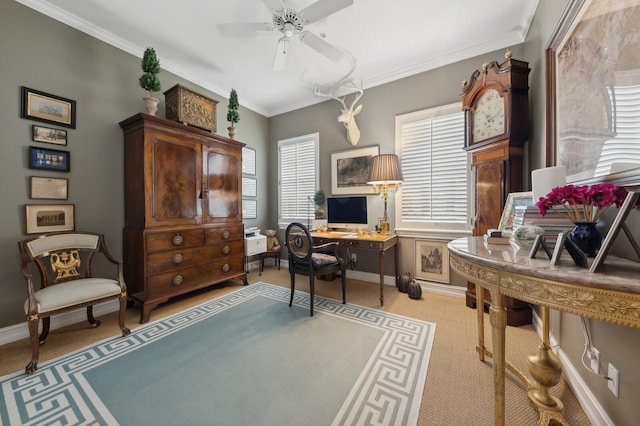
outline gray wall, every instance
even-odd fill
[[[24,204],[56,204],[51,200],[29,200],[29,175],[69,178],[69,200],[60,202],[75,204],[76,229],[104,233],[110,250],[114,256],[121,258],[124,220],[123,175],[123,137],[119,122],[145,109],[142,98],[146,92],[137,85],[141,74],[140,59],[95,39],[13,1],[2,1],[0,5],[0,51],[2,76],[0,80],[0,121],[2,154],[0,158],[0,192],[2,201],[0,207],[0,328],[25,322],[23,303],[26,296],[25,282],[20,273],[17,242],[25,237]],[[77,101],[77,129],[68,129],[68,145],[64,147],[31,141],[31,125],[37,122],[20,118],[21,85]],[[237,138],[256,150],[260,220],[246,221],[247,225],[265,227],[267,222],[266,173],[267,169],[268,119],[242,107]],[[71,172],[63,173],[29,169],[27,159],[29,145],[70,151]],[[218,100],[217,126],[219,134],[227,136],[226,110],[227,98],[211,93],[163,70],[159,75],[163,92],[178,82]],[[164,117],[164,99],[160,92],[161,105],[157,115]],[[162,63],[162,52],[157,53]]]

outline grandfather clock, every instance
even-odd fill
[[[523,146],[529,137],[528,63],[512,59],[511,52],[507,50],[505,63],[499,64],[495,61],[483,64],[482,69],[474,71],[468,82],[462,82],[462,107],[465,114],[465,149],[471,153],[472,185],[474,192],[474,200],[472,206],[473,235],[484,235],[488,229],[498,227],[507,195],[512,192],[523,191]],[[531,323],[531,310],[528,304],[507,297],[507,324],[516,326]],[[466,294],[466,304],[470,307],[476,307],[475,285],[469,282]],[[488,301],[489,297],[487,292],[484,299]]]

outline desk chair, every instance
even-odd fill
[[[324,275],[340,272],[341,277],[342,295],[342,303],[346,304],[346,264],[337,252],[338,248],[337,243],[333,242],[314,247],[312,238],[307,228],[301,223],[293,222],[287,228],[285,234],[285,245],[288,250],[289,268],[291,280],[291,293],[289,306],[292,305],[295,287],[295,275],[298,274],[308,276],[310,284],[310,316],[313,316],[314,300],[314,286],[315,276]]]

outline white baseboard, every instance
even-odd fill
[[[447,296],[464,299],[465,295],[466,288],[464,287],[450,285],[420,280],[416,280],[421,286],[424,291],[435,294]]]
[[[614,426],[615,424],[606,412],[595,396],[591,391],[570,359],[562,349],[553,335],[550,335],[550,344],[553,350],[562,366],[563,376],[565,380],[573,392],[584,411],[586,415],[594,426]],[[533,314],[532,324],[538,335],[542,337],[542,321],[534,309]]]
[[[0,329],[0,345],[10,343],[25,338],[29,338],[28,326],[26,320],[25,322],[5,327]],[[86,320],[86,309],[82,308],[57,315],[51,317],[51,330],[57,329]],[[119,310],[119,300],[111,300],[94,306],[93,313],[96,318],[102,315],[109,313],[114,312]]]

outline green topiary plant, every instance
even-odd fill
[[[161,84],[157,75],[160,71],[160,63],[153,48],[147,48],[144,53],[141,64],[144,74],[140,77],[139,82],[140,87],[148,91],[150,97],[153,97],[153,92],[158,92],[161,88]]]
[[[234,124],[239,122],[240,119],[238,111],[239,105],[237,93],[235,89],[232,89],[229,97],[227,117],[227,121],[231,123],[231,126],[234,126]]]

